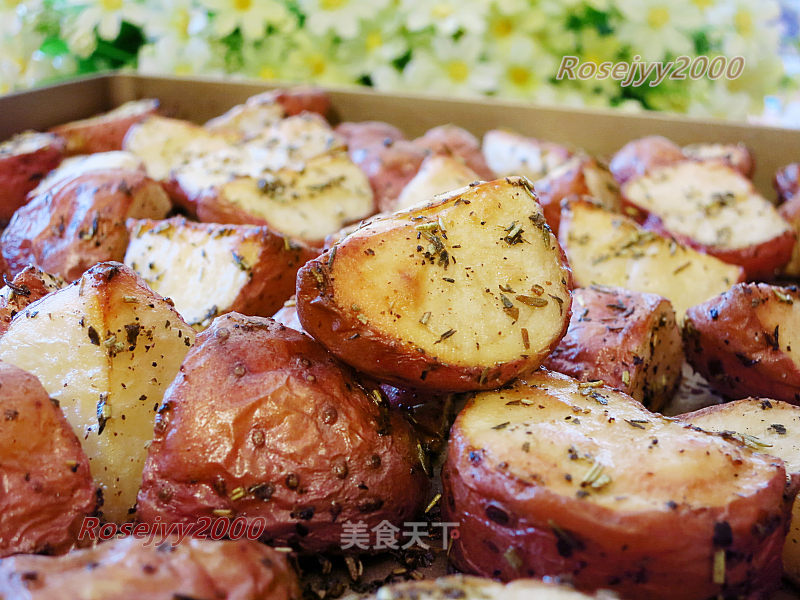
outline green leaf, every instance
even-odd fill
[[[66,43],[58,37],[47,37],[42,43],[39,49],[45,55],[53,57],[69,53],[69,49]]]

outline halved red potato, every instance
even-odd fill
[[[779,457],[784,461],[788,473],[795,478],[800,477],[800,445],[797,434],[800,430],[800,407],[776,400],[761,398],[748,398],[706,408],[677,417],[682,421],[699,427],[707,431],[720,433],[754,448],[761,452]],[[783,550],[783,561],[784,575],[795,583],[800,583],[800,499],[795,499],[792,510],[791,526]]]
[[[367,148],[377,144],[390,145],[397,141],[406,139],[402,131],[396,127],[387,123],[378,121],[365,121],[363,122],[344,122],[337,124],[334,131],[344,139],[350,153],[352,160],[358,164],[360,163],[359,156]]]
[[[743,175],[744,177],[751,178],[755,167],[753,158],[747,147],[742,143],[732,144],[710,143],[700,143],[688,145],[683,147],[683,153],[687,158],[697,161],[719,161],[729,166]]]
[[[622,208],[619,186],[606,167],[593,158],[583,155],[578,155],[550,170],[546,176],[534,182],[534,187],[543,207],[545,218],[557,236],[560,224],[561,202],[570,197],[588,195],[601,205],[614,212],[620,212]]]
[[[414,143],[430,153],[453,157],[460,160],[483,180],[492,180],[497,176],[489,167],[482,153],[479,140],[467,130],[451,124],[431,128],[422,136],[414,140]]]
[[[5,362],[0,362],[0,412],[0,515],[0,557],[21,553],[49,552],[58,553],[67,551],[77,541],[81,519],[95,510],[97,502],[96,489],[90,473],[88,460],[57,402],[53,402],[35,376]]]
[[[728,289],[735,283],[743,280],[744,274],[741,267],[723,262],[717,258],[698,252],[671,239],[644,229],[628,217],[613,212],[587,199],[570,201],[562,210],[559,239],[570,261],[577,286],[586,287],[595,284],[620,287],[643,292],[655,293],[670,300],[680,320],[688,308]]]
[[[230,313],[214,320],[187,356],[160,409],[138,499],[139,515],[144,522],[195,523],[202,517],[245,518],[249,523],[264,522],[262,539],[283,545],[289,544],[305,552],[342,551],[342,537],[347,523],[363,522],[369,531],[386,520],[396,528],[415,518],[425,505],[430,484],[422,466],[420,446],[402,415],[389,411],[378,390],[368,391],[316,341],[270,320]],[[366,533],[374,542],[375,531]]]
[[[800,239],[800,191],[795,195],[789,198],[778,207],[778,212],[791,226],[798,239]],[[793,277],[800,277],[800,243],[796,243],[792,251],[791,259],[783,268],[781,274]]]
[[[113,597],[118,600],[184,600],[206,598],[220,600],[299,600],[302,596],[296,575],[283,554],[259,543],[247,540],[233,541],[216,541],[193,539],[178,542],[176,537],[168,538],[166,544],[158,545],[132,535],[101,543],[91,548],[75,551],[60,557],[34,556],[18,556],[0,562],[0,596],[11,599],[48,600],[53,598],[80,599]]]
[[[53,127],[50,131],[60,136],[66,140],[66,153],[73,155],[113,151],[122,149],[124,136],[132,126],[153,115],[157,115],[159,104],[157,99],[141,99],[127,102],[108,112],[86,119],[71,122]]]
[[[7,223],[17,209],[26,203],[28,194],[52,169],[56,168],[63,158],[65,146],[64,140],[57,135],[29,131],[19,134],[0,144],[0,224]]]
[[[796,287],[781,287],[758,283],[748,283],[734,286],[728,291],[688,310],[684,333],[686,355],[691,365],[706,378],[714,389],[731,398],[741,398],[758,395],[800,404],[800,338],[800,293]]]
[[[120,523],[132,518],[147,447],[152,437],[155,414],[165,390],[177,373],[182,360],[194,338],[194,332],[167,301],[154,293],[127,267],[119,263],[102,263],[89,270],[79,280],[32,303],[14,317],[7,331],[0,339],[0,359],[36,375],[50,396],[58,401],[88,457],[93,477],[103,493],[102,515],[108,520]]]
[[[667,232],[682,242],[699,249],[726,262],[743,266],[749,279],[763,279],[772,277],[790,260],[796,239],[794,230],[771,203],[756,191],[751,181],[723,163],[683,161],[670,166],[662,167],[629,181],[622,186],[624,201],[646,218],[645,227]]]
[[[0,290],[0,335],[6,332],[14,316],[30,304],[52,292],[62,288],[66,285],[62,278],[45,272],[33,266],[29,266],[24,269],[10,281],[5,277],[5,285]]]
[[[404,187],[394,206],[394,210],[404,210],[421,203],[429,202],[434,196],[460,188],[480,179],[479,175],[458,158],[442,155],[431,155],[425,159],[416,175]]]
[[[702,600],[712,597],[765,597],[781,583],[781,553],[797,485],[788,483],[783,461],[714,435],[684,427],[673,420],[651,412],[625,394],[541,370],[508,388],[477,394],[460,413],[452,429],[443,475],[442,520],[459,523],[459,535],[452,543],[450,557],[458,569],[506,581],[535,575],[567,578],[581,590],[612,589],[625,598],[648,600]]]
[[[669,300],[655,294],[636,292],[619,288],[592,286],[573,290],[573,312],[567,333],[553,352],[545,361],[544,366],[583,381],[602,381],[607,385],[627,393],[653,411],[660,411],[670,399],[681,381],[681,371],[684,360],[681,331],[676,322],[675,313]]]
[[[303,328],[344,361],[381,381],[428,390],[461,391],[499,387],[526,370],[538,367],[563,336],[569,323],[571,274],[561,249],[546,223],[530,183],[524,178],[508,178],[467,187],[438,197],[429,203],[385,217],[372,219],[300,269],[297,282],[297,308]]]
[[[621,185],[628,181],[647,174],[658,168],[675,164],[686,160],[683,149],[672,141],[662,136],[649,136],[631,141],[622,147],[612,158],[609,165],[610,172]]]
[[[85,155],[74,156],[66,158],[42,180],[29,194],[30,199],[48,191],[53,192],[59,187],[73,179],[91,172],[110,170],[145,171],[144,164],[140,158],[128,152],[122,151],[111,151]]]
[[[513,175],[524,176],[534,181],[546,176],[550,172],[566,162],[572,157],[572,152],[564,146],[530,137],[526,137],[507,130],[489,130],[483,137],[482,151],[489,168],[499,176],[508,176]]]
[[[110,170],[91,172],[71,180],[50,193],[46,191],[18,210],[0,237],[2,252],[11,273],[15,275],[31,264],[70,281],[77,279],[88,268],[101,261],[123,259],[129,238],[125,223],[128,218],[163,218],[171,208],[171,204],[161,185],[150,179],[141,171]]]
[[[188,324],[200,328],[206,327],[218,315],[234,311],[250,315],[270,316],[294,293],[297,269],[318,254],[305,246],[292,242],[262,226],[224,225],[190,222],[183,218],[177,217],[167,220],[129,220],[127,224],[130,236],[124,262],[140,275],[155,292],[172,300],[176,309]]]
[[[783,202],[787,201],[794,196],[800,193],[800,162],[789,164],[778,171],[775,175],[773,184],[778,194],[779,201]]]

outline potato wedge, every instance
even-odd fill
[[[429,202],[434,196],[454,190],[480,180],[478,174],[457,158],[441,155],[431,155],[425,159],[416,175],[404,187],[394,206],[394,210],[404,210],[416,205]]]
[[[800,193],[800,162],[787,165],[778,171],[775,175],[773,185],[778,193],[779,201],[783,202],[787,201],[791,198]]]
[[[744,275],[741,267],[725,263],[716,258],[696,251],[673,240],[642,228],[629,218],[612,212],[588,200],[582,199],[568,203],[562,211],[559,239],[569,258],[577,286],[586,287],[595,284],[621,287],[637,291],[658,294],[670,300],[680,320],[688,308],[726,290],[735,283],[742,280]]]
[[[743,266],[750,279],[764,279],[772,277],[790,260],[796,237],[793,229],[770,202],[756,191],[751,181],[730,167],[721,163],[684,161],[671,166],[663,167],[629,181],[622,186],[624,201],[646,218],[645,226],[668,233],[684,243],[699,249],[726,262]]]
[[[307,247],[291,242],[262,226],[222,225],[190,222],[183,218],[177,217],[167,220],[128,220],[130,240],[124,261],[157,293],[173,300],[176,309],[189,325],[204,328],[218,315],[234,311],[250,315],[270,316],[294,293],[296,274],[300,266],[318,254]]]
[[[439,197],[429,204],[370,221],[299,270],[297,284],[297,307],[302,327],[342,360],[381,381],[428,390],[461,391],[499,387],[522,372],[539,366],[565,333],[570,313],[571,273],[559,246],[546,223],[529,182],[522,178],[508,178],[464,188]]]
[[[138,501],[139,515],[146,522],[193,523],[202,517],[238,516],[267,523],[261,538],[280,545],[289,544],[305,552],[341,551],[344,522],[364,522],[370,530],[385,520],[397,527],[418,515],[425,505],[430,484],[421,464],[419,446],[407,422],[397,413],[389,412],[376,390],[371,395],[322,346],[307,336],[266,319],[230,313],[214,320],[210,328],[200,334],[165,397],[155,427],[155,437],[149,451]]]
[[[106,519],[121,522],[131,515],[140,483],[147,445],[152,438],[154,418],[165,389],[176,375],[182,359],[194,340],[194,332],[168,303],[154,293],[127,266],[117,263],[103,263],[94,267],[73,284],[55,292],[30,305],[13,319],[8,330],[0,339],[0,359],[26,370],[37,376],[48,393],[59,402],[89,459],[92,475],[104,494],[102,512]]]
[[[128,242],[128,232],[125,226],[126,218],[164,218],[172,206],[162,186],[140,171],[111,170],[91,172],[73,179],[59,187],[51,193],[46,191],[18,210],[0,237],[2,252],[11,273],[15,275],[29,265],[34,265],[50,273],[58,275],[69,281],[77,279],[88,268],[100,261],[123,259]]]
[[[60,277],[49,274],[33,266],[28,266],[10,281],[6,280],[6,285],[0,288],[0,336],[7,330],[14,316],[30,304],[52,292],[62,288],[67,284]]]
[[[491,180],[496,178],[495,173],[490,169],[482,153],[480,141],[467,130],[451,124],[431,128],[422,136],[414,140],[414,144],[418,145],[430,154],[434,154],[452,157],[460,161],[467,167],[479,175],[478,179]]]
[[[546,176],[550,172],[566,162],[571,158],[572,152],[565,147],[557,144],[523,136],[506,130],[497,129],[489,131],[483,136],[482,151],[489,167],[499,176],[524,176],[534,181]]]
[[[135,537],[126,537],[102,543],[94,547],[72,552],[64,557],[20,556],[0,562],[0,596],[11,599],[48,600],[53,598],[76,599],[114,598],[120,600],[186,600],[190,598],[211,598],[222,600],[298,600],[302,597],[296,575],[284,555],[264,545],[249,541],[216,541],[189,539],[178,544],[157,546]]]
[[[755,167],[754,160],[749,150],[743,143],[733,144],[709,143],[700,143],[684,146],[682,150],[685,157],[697,161],[719,161],[737,171],[745,177],[751,178]]]
[[[800,404],[800,293],[795,286],[786,287],[750,283],[736,285],[726,292],[688,310],[684,330],[686,356],[692,366],[706,378],[714,389],[729,398],[743,398],[749,396],[767,397]]]
[[[636,292],[619,288],[593,287],[573,290],[573,311],[568,331],[557,347],[544,363],[544,367],[566,374],[584,382],[602,380],[606,385],[624,391],[653,411],[661,411],[679,386],[684,359],[680,329],[676,323],[675,313],[669,300],[655,294]]]
[[[788,473],[795,477],[800,477],[800,442],[797,437],[800,430],[800,407],[776,400],[752,398],[748,398],[706,408],[677,417],[683,422],[697,426],[707,431],[721,433],[765,453],[781,458],[784,462]],[[796,499],[793,505],[790,530],[783,549],[783,559],[784,575],[796,583],[800,583],[800,500]]]
[[[57,553],[66,551],[76,542],[82,518],[95,510],[97,501],[96,489],[90,473],[88,460],[57,403],[53,403],[36,377],[8,363],[0,362],[0,407],[3,417],[0,421],[0,534],[0,557],[18,553],[50,552]]]
[[[467,572],[507,580],[530,576],[568,576],[580,590],[611,589],[625,598],[700,600],[712,597],[766,596],[780,584],[781,552],[796,484],[788,484],[783,462],[717,436],[693,430],[651,412],[625,394],[541,370],[508,388],[477,394],[462,411],[453,426],[443,476],[442,519],[459,523],[460,536],[454,541],[449,555],[457,567]]]
[[[396,127],[387,123],[378,121],[366,121],[362,122],[343,122],[336,125],[335,132],[343,138],[351,154],[351,159],[358,164],[362,161],[358,159],[365,149],[380,143],[387,146],[397,141],[406,139],[402,131]]]
[[[631,141],[621,148],[612,158],[609,164],[609,168],[612,174],[621,185],[628,181],[647,174],[659,168],[676,164],[686,160],[683,149],[672,141],[662,136],[649,136]]]
[[[134,125],[149,117],[158,114],[159,101],[155,99],[142,99],[127,102],[109,112],[86,119],[71,122],[53,127],[50,131],[66,139],[66,152],[71,155],[96,153],[121,150],[126,133]]]
[[[42,180],[29,194],[30,199],[48,191],[53,192],[66,183],[78,177],[91,172],[108,170],[145,171],[142,160],[129,152],[121,151],[110,151],[93,154],[74,156],[66,158]]]
[[[9,221],[16,210],[27,202],[27,195],[45,176],[61,162],[64,154],[65,143],[63,139],[52,134],[29,131],[19,134],[0,144],[0,225]]]

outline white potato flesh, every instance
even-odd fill
[[[242,139],[246,139],[261,134],[261,132],[284,116],[284,109],[278,102],[251,102],[235,106],[225,113],[208,121],[204,126],[210,132],[236,136]]]
[[[491,130],[484,135],[482,146],[482,152],[490,169],[499,176],[514,175],[525,176],[533,181],[546,175],[552,170],[565,162],[569,158],[569,154],[564,148],[503,130]]]
[[[7,140],[0,142],[0,156],[19,155],[30,154],[46,148],[53,145],[59,138],[54,134],[31,131],[25,131],[14,136]]]
[[[104,493],[103,515],[108,519],[119,522],[129,518],[140,484],[147,446],[152,438],[156,410],[194,339],[194,331],[186,325],[172,307],[146,287],[129,269],[118,263],[100,263],[76,282],[33,303],[13,319],[7,332],[0,340],[0,359],[35,374],[53,399],[57,399],[89,459],[93,477]]]
[[[395,204],[395,210],[403,210],[420,204],[429,202],[434,196],[460,188],[472,182],[479,181],[480,177],[462,161],[450,156],[438,155],[431,155],[424,160],[418,172],[414,177],[403,189]]]
[[[129,152],[123,151],[110,151],[65,158],[58,167],[49,173],[28,196],[33,197],[49,190],[53,192],[62,185],[84,174],[96,171],[109,170],[128,170],[137,171],[144,170],[144,163],[140,158]]]

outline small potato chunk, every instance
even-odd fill
[[[670,300],[680,320],[688,308],[726,290],[733,284],[744,279],[741,267],[728,264],[714,257],[703,254],[659,234],[643,229],[630,218],[612,212],[587,200],[571,201],[562,211],[559,239],[569,258],[576,284],[582,287],[598,284],[658,294]]]
[[[66,152],[71,155],[96,153],[121,150],[123,145],[123,139],[130,128],[150,116],[157,114],[159,103],[157,99],[142,99],[127,102],[108,112],[97,116],[60,125],[53,127],[50,131],[66,139]]]
[[[172,206],[162,186],[139,171],[110,170],[91,172],[71,180],[52,192],[44,192],[17,211],[0,238],[2,253],[12,274],[17,274],[30,264],[71,281],[77,279],[87,269],[100,261],[123,260],[129,237],[125,224],[127,218],[164,218]]]
[[[32,266],[28,266],[10,281],[6,280],[6,285],[0,288],[0,335],[6,332],[14,316],[32,303],[52,292],[62,288],[66,285],[63,279],[40,270]]]
[[[0,562],[0,597],[30,600],[72,599],[163,600],[213,599],[218,600],[300,600],[301,594],[297,577],[284,555],[264,545],[251,541],[216,541],[189,539],[178,543],[174,537],[164,545],[148,544],[143,540],[131,536],[108,541],[91,548],[75,551],[60,557],[34,556],[19,556]]]
[[[359,163],[358,153],[376,144],[390,145],[394,142],[406,139],[402,131],[396,127],[387,123],[378,121],[365,121],[363,122],[345,122],[338,124],[335,128],[336,133],[344,138],[354,162]]]
[[[787,165],[778,171],[775,175],[773,184],[778,193],[780,202],[785,202],[799,193],[800,193],[800,162]]]
[[[800,191],[793,196],[787,199],[778,209],[779,214],[789,223],[798,239],[800,239]],[[787,264],[782,268],[782,274],[792,277],[800,277],[800,243],[796,243],[793,249],[791,258]]]
[[[442,519],[459,523],[460,536],[453,541],[449,557],[460,570],[506,581],[523,577],[568,577],[579,590],[607,588],[633,600],[702,600],[712,597],[767,597],[780,584],[782,547],[796,485],[787,483],[783,462],[717,436],[688,428],[650,411],[625,394],[541,369],[506,389],[479,393],[467,403],[453,426],[443,475]]]
[[[611,173],[621,185],[632,179],[645,175],[656,169],[676,164],[686,160],[683,149],[672,141],[662,136],[650,136],[634,140],[622,147],[612,158],[609,165]]]
[[[27,195],[52,169],[56,168],[63,158],[65,141],[56,135],[29,131],[17,135],[0,144],[0,225],[9,221],[16,210],[27,202]]]
[[[606,385],[624,391],[653,411],[661,411],[679,385],[684,358],[680,330],[676,322],[675,313],[669,300],[655,294],[635,292],[619,288],[593,287],[576,289],[573,293],[573,313],[567,333],[558,346],[544,363],[546,367],[584,381],[602,380]]]
[[[97,498],[86,455],[57,403],[52,402],[36,377],[8,363],[0,362],[0,415],[0,540],[0,558],[17,553],[66,552],[77,539],[82,518],[95,510]]]
[[[452,157],[458,159],[467,167],[479,175],[478,179],[491,180],[497,176],[488,165],[481,151],[480,141],[473,135],[463,128],[450,124],[432,128],[412,142],[432,154]]]
[[[770,202],[756,191],[751,181],[730,167],[721,163],[684,161],[674,165],[652,170],[646,175],[630,180],[622,186],[623,200],[647,219],[645,226],[657,230],[667,232],[683,243],[692,246],[729,263],[743,266],[749,279],[769,279],[790,260],[796,237],[793,229]]]
[[[707,431],[721,433],[725,436],[743,443],[759,451],[781,458],[785,463],[787,472],[796,478],[800,476],[800,407],[776,400],[752,398],[748,398],[706,408],[679,416],[681,421],[697,426]],[[791,527],[784,546],[783,555],[784,575],[796,583],[800,583],[800,499],[795,499],[792,511]]]
[[[750,283],[736,285],[726,292],[688,310],[684,330],[686,355],[691,365],[706,378],[714,389],[729,398],[743,398],[749,396],[762,396],[800,404],[800,293],[795,286],[786,287]]]
[[[111,170],[140,171],[144,172],[144,164],[141,159],[128,152],[122,151],[109,151],[86,155],[73,156],[65,159],[53,170],[30,192],[29,197],[32,198],[49,191],[53,192],[66,183],[89,172]]]
[[[562,252],[547,224],[529,182],[522,178],[508,178],[464,188],[439,197],[427,205],[369,221],[302,268],[297,275],[297,310],[303,327],[342,360],[381,381],[427,390],[462,391],[499,387],[526,370],[537,368],[565,334],[570,314],[571,273]]]
[[[748,148],[743,144],[700,143],[688,145],[683,147],[683,152],[684,156],[692,160],[699,161],[718,161],[729,166],[740,173],[743,177],[752,178],[754,167],[754,160]]]
[[[519,135],[510,131],[497,129],[489,131],[484,135],[482,149],[483,154],[489,167],[499,176],[524,176],[533,181],[543,178],[549,173],[569,160],[573,153],[565,147],[557,144]]]
[[[481,179],[478,174],[457,158],[441,155],[431,155],[424,160],[418,172],[414,177],[403,189],[394,206],[394,210],[404,210],[419,204],[429,202],[434,196],[457,189]]]
[[[59,402],[89,459],[92,474],[103,493],[103,514],[107,520],[122,522],[130,516],[140,484],[147,445],[152,438],[154,418],[165,389],[175,376],[183,358],[194,338],[194,332],[168,303],[154,293],[127,266],[117,263],[103,263],[94,267],[71,285],[48,295],[27,307],[13,319],[8,330],[0,339],[0,359],[26,370],[37,376],[48,393]]]
[[[289,328],[305,333],[297,315],[296,302],[296,298],[294,295],[289,299],[283,305],[271,318],[275,321]]]
[[[124,261],[157,293],[172,300],[176,309],[189,325],[204,329],[218,315],[234,311],[250,315],[270,316],[294,293],[297,269],[318,253],[276,234],[265,227],[195,223],[178,217],[163,221],[129,220],[128,227],[131,237]]]
[[[160,409],[138,499],[139,514],[144,522],[193,523],[202,517],[238,516],[265,523],[262,539],[281,545],[290,544],[305,552],[341,551],[344,522],[364,522],[370,530],[385,520],[397,527],[415,518],[424,507],[430,485],[419,458],[422,451],[407,422],[398,413],[390,412],[376,389],[371,395],[322,346],[307,336],[269,320],[230,313],[214,320],[187,356]]]

